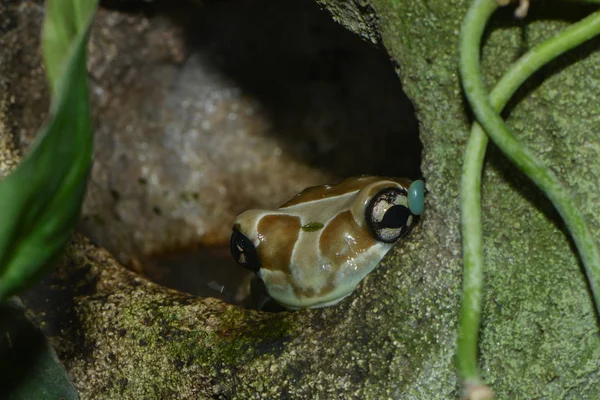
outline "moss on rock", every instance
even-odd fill
[[[47,333],[84,398],[138,399],[143,398],[275,398],[446,399],[458,397],[453,361],[462,264],[458,223],[458,193],[461,161],[470,121],[461,93],[456,65],[458,28],[469,1],[358,0],[351,2],[321,2],[340,22],[368,38],[380,41],[398,66],[399,75],[419,117],[424,148],[423,172],[429,189],[425,214],[415,233],[398,245],[352,296],[333,308],[276,314],[266,314],[238,308],[213,299],[196,298],[154,285],[122,267],[111,255],[78,236],[74,238],[61,268],[26,297],[32,316]],[[482,328],[481,360],[485,377],[501,398],[600,398],[598,377],[599,339],[593,306],[575,253],[559,220],[543,195],[492,147],[487,161],[483,187],[486,267],[485,316]],[[519,137],[544,158],[572,191],[596,234],[599,230],[597,185],[600,175],[599,119],[597,110],[600,76],[600,55],[597,40],[551,64],[524,88],[506,115]],[[542,3],[530,12],[532,20],[524,24],[514,20],[508,10],[498,14],[485,44],[483,63],[490,85],[523,50],[563,28],[569,21],[589,12],[589,7],[565,2],[551,8]],[[19,40],[5,34],[0,72],[2,125],[0,132],[0,165],[5,172],[19,157],[12,146],[19,113],[6,115],[11,96],[20,97],[17,87],[6,84],[18,68]],[[6,9],[0,9],[3,16],[12,17]]]

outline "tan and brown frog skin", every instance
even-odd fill
[[[422,202],[422,180],[414,186],[409,179],[364,176],[356,178],[349,178],[336,185],[326,185],[307,188],[274,210],[250,210],[241,214],[235,219],[230,243],[232,255],[240,265],[253,271],[262,280],[269,295],[277,302],[288,309],[313,308],[333,305],[349,295],[363,278],[374,269],[398,239],[407,234],[423,206],[409,207],[409,190],[413,193],[413,186],[421,188],[421,194],[418,201]]]

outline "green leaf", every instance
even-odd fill
[[[52,266],[61,253],[69,238],[79,215],[92,159],[93,133],[87,86],[87,76],[85,52],[89,28],[98,0],[48,0],[46,4],[46,16],[44,24],[43,45],[46,69],[53,95],[49,121],[39,132],[37,141],[18,167],[0,183],[0,300],[6,299],[32,283]]]
[[[32,400],[79,399],[78,395],[62,365],[40,330],[33,325],[24,315],[24,308],[20,301],[14,298],[0,304],[0,376],[2,376],[2,399],[11,400]]]
[[[98,0],[48,0],[46,8],[46,18],[44,22],[44,30],[42,38],[43,50],[47,75],[54,95],[58,92],[57,88],[63,77],[63,71],[67,66],[74,53],[82,50],[79,45],[85,47],[86,38]],[[85,56],[84,49],[81,55]]]

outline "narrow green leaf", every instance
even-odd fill
[[[47,75],[54,95],[58,92],[57,87],[61,80],[63,72],[73,52],[78,51],[77,42],[81,41],[85,45],[87,32],[91,23],[93,15],[97,5],[97,0],[48,0],[46,7],[46,18],[44,22],[44,30],[42,38],[42,44]]]
[[[79,215],[92,159],[93,134],[87,86],[87,75],[85,54],[88,32],[98,0],[48,0],[46,4],[46,18],[44,24],[43,44],[46,68],[53,96],[49,120],[39,133],[37,141],[18,167],[0,183],[0,300],[6,299],[31,283],[48,269],[60,255],[70,236]]]

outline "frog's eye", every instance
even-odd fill
[[[249,239],[234,227],[230,241],[230,250],[233,257],[238,264],[254,272],[258,272],[260,268],[260,262],[255,247]]]
[[[397,188],[385,188],[376,194],[369,202],[365,211],[365,216],[367,224],[375,239],[382,242],[391,243],[403,236],[407,234],[413,221],[413,216],[407,205],[407,191]]]

